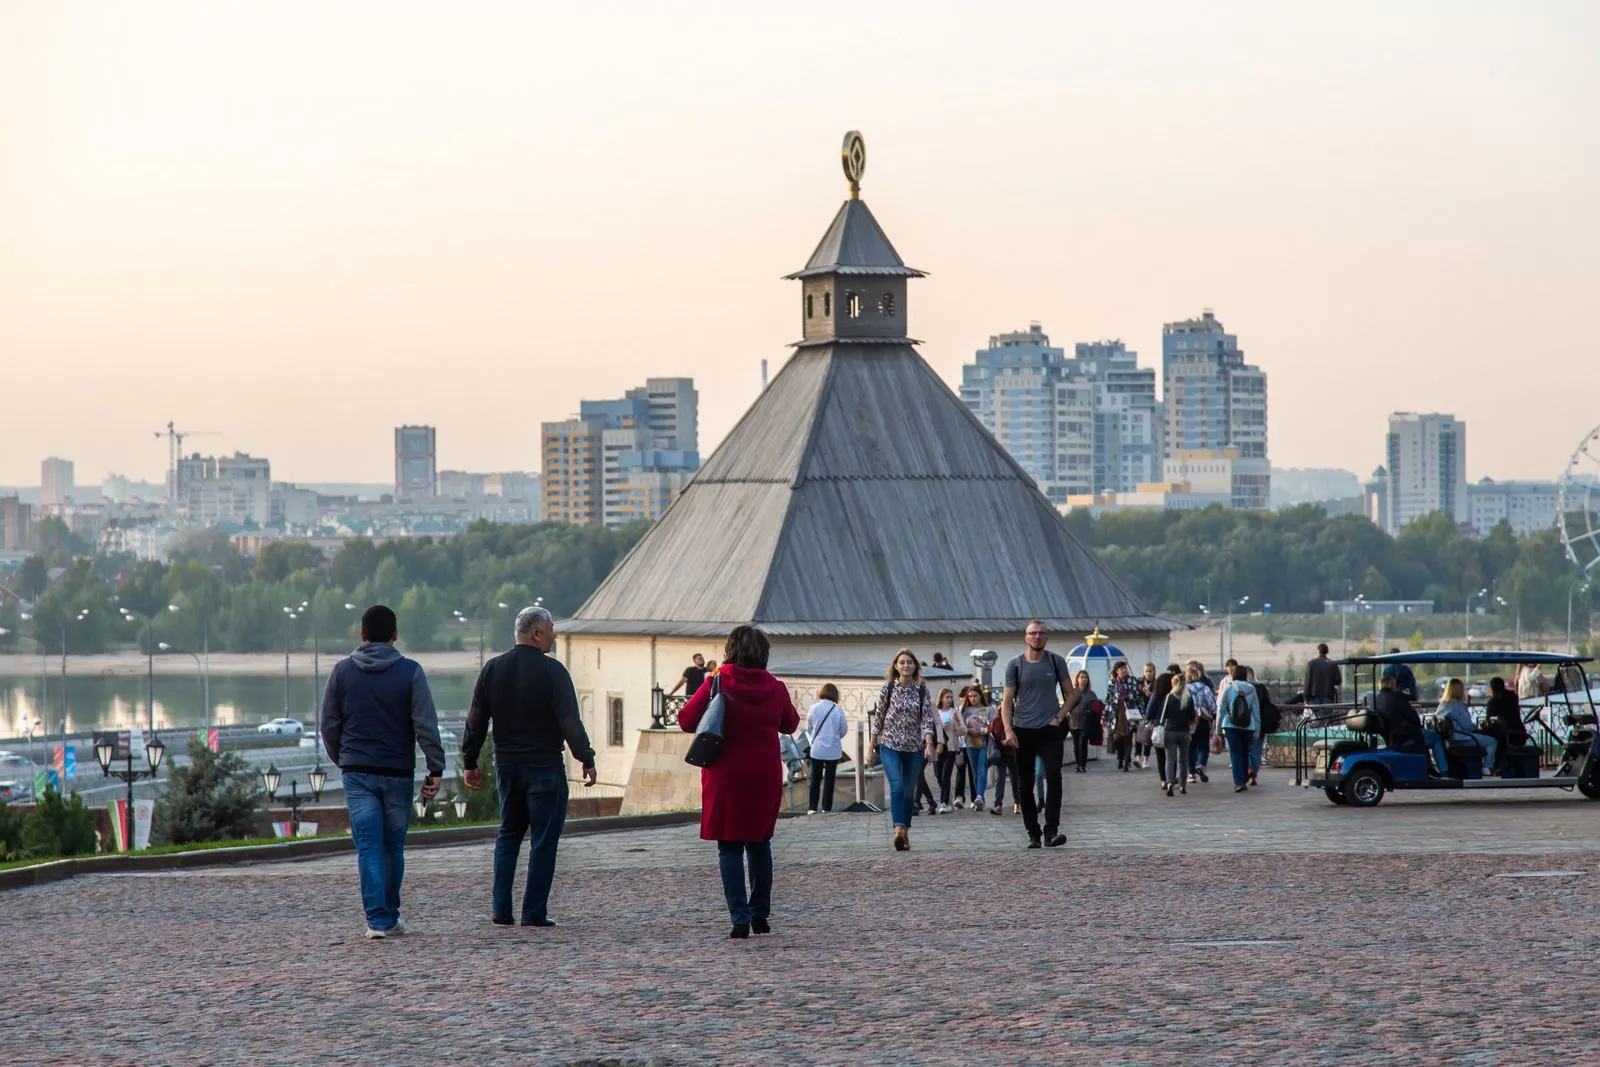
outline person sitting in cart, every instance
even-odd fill
[[[1528,735],[1523,722],[1519,702],[1515,693],[1508,689],[1502,677],[1492,677],[1489,684],[1490,694],[1486,707],[1486,718],[1481,731],[1496,740],[1502,754],[1509,745],[1523,745],[1528,743]]]
[[[1449,723],[1449,736],[1475,741],[1484,751],[1484,775],[1492,772],[1498,743],[1492,735],[1479,732],[1466,705],[1464,682],[1458,678],[1452,678],[1447,683],[1437,714],[1442,723]],[[1437,740],[1429,739],[1441,771],[1448,771],[1446,747],[1442,738]]]
[[[1378,722],[1378,731],[1390,749],[1403,752],[1426,753],[1427,747],[1420,717],[1409,699],[1399,688],[1400,674],[1395,664],[1384,666],[1374,709]]]

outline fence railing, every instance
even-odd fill
[[[678,727],[678,716],[688,699],[687,695],[667,695],[658,684],[651,691],[651,707],[652,729],[665,729]]]

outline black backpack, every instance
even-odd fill
[[[1235,688],[1229,711],[1229,726],[1236,729],[1251,729],[1251,710],[1247,700],[1239,689]]]
[[[1281,725],[1281,711],[1271,698],[1264,685],[1256,684],[1255,687],[1261,707],[1261,733],[1269,734],[1278,732]]]

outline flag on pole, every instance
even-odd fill
[[[220,753],[220,737],[218,728],[212,727],[205,730],[205,740],[207,748],[214,753]]]

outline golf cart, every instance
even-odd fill
[[[1340,661],[1358,698],[1356,703],[1311,708],[1296,729],[1296,784],[1323,789],[1331,803],[1361,807],[1376,806],[1390,790],[1490,790],[1543,788],[1576,789],[1588,799],[1600,799],[1600,738],[1594,699],[1581,658],[1559,653],[1439,650],[1355,657]],[[1507,747],[1501,777],[1478,777],[1482,750],[1471,738],[1447,737],[1448,767],[1431,768],[1429,751],[1411,752],[1387,748],[1380,736],[1387,732],[1374,707],[1380,676],[1385,667],[1412,666],[1455,666],[1500,669],[1530,666],[1555,668],[1557,681],[1555,690],[1520,709],[1528,743]],[[1415,704],[1425,720],[1437,705]],[[1555,766],[1554,775],[1541,776],[1542,763]],[[1369,684],[1368,697],[1361,699],[1363,675]]]

